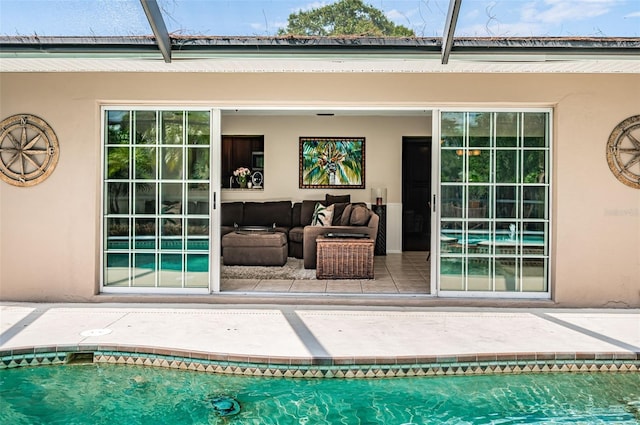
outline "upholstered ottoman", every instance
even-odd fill
[[[232,232],[223,236],[221,242],[223,254],[223,265],[245,265],[268,266],[282,266],[287,262],[288,248],[287,239],[285,234],[280,232]]]

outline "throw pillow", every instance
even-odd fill
[[[166,202],[161,205],[161,214],[181,214],[182,205],[180,200],[175,202]],[[180,222],[172,218],[166,218],[164,222],[169,223],[176,225]],[[178,233],[169,233],[173,230],[167,228],[166,224],[162,232],[166,232],[166,234],[180,234]]]
[[[344,195],[334,195],[326,194],[325,197],[325,204],[328,206],[337,203],[349,203],[350,201],[350,194]]]
[[[349,226],[352,209],[352,204],[347,204],[344,209],[338,225],[343,226]]]
[[[335,203],[331,205],[335,208],[334,209],[332,223],[333,225],[337,226],[341,225],[344,212],[348,204],[346,203]]]
[[[333,212],[334,208],[333,205],[326,207],[318,202],[314,210],[311,226],[331,226],[332,222]]]
[[[303,200],[301,208],[301,212],[300,225],[302,226],[311,225],[312,223],[314,210],[317,203],[323,203],[323,201],[317,200]]]
[[[364,206],[360,205],[353,205],[350,220],[350,225],[357,226],[364,226],[368,223],[370,216],[370,212],[368,208]]]
[[[164,214],[181,214],[181,201],[178,201],[174,202],[167,202],[162,204],[162,208],[161,213]]]

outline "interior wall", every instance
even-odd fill
[[[222,119],[222,133],[226,135],[265,135],[265,179],[264,190],[221,189],[222,202],[254,200],[290,200],[294,202],[306,199],[324,199],[326,193],[337,194],[349,193],[353,202],[370,202],[372,187],[387,187],[387,241],[386,248],[388,253],[400,253],[402,249],[402,173],[402,136],[431,136],[431,111],[415,116],[392,116],[370,115],[364,116],[342,115],[338,112],[336,116],[294,115],[258,115],[236,115],[232,112],[224,113]],[[365,189],[299,189],[299,137],[365,137]]]
[[[388,187],[387,197],[388,203],[401,203],[401,169],[402,135],[431,135],[431,117],[426,114],[422,116],[412,117],[367,116],[341,116],[327,117],[299,115],[289,116],[236,116],[222,115],[222,134],[257,134],[265,136],[265,190],[222,190],[222,201],[261,199],[266,200],[283,200],[324,199],[325,193],[339,194],[350,193],[353,202],[371,202],[371,187]],[[314,137],[365,137],[365,189],[299,189],[299,137]]]
[[[0,75],[0,119],[22,112],[38,115],[53,127],[60,142],[60,158],[56,169],[48,179],[35,187],[19,188],[0,181],[0,300],[69,301],[96,300],[99,273],[101,160],[100,131],[100,104],[181,105],[216,105],[224,108],[260,106],[290,107],[305,106],[432,107],[443,106],[504,107],[554,106],[553,189],[552,297],[560,306],[640,306],[640,191],[619,183],[608,169],[604,150],[610,133],[619,122],[639,112],[640,74],[355,74],[290,74],[86,73],[4,73]],[[297,176],[276,170],[266,183],[281,180],[292,192],[263,193],[268,197],[312,198],[311,192],[297,190]],[[367,186],[378,183],[379,167],[389,166],[386,156],[367,157]],[[265,154],[268,162],[276,155],[297,165],[297,147]],[[373,132],[367,136],[367,151],[384,142]],[[313,122],[306,123],[317,130],[338,131]],[[357,199],[368,198],[365,190],[355,195]],[[399,170],[390,171],[399,182]],[[289,136],[294,140],[300,135],[292,131]],[[345,133],[353,127],[342,127]]]

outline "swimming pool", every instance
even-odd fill
[[[496,375],[447,377],[374,379],[297,379],[220,375],[151,367],[98,364],[83,364],[5,369],[0,372],[0,423],[18,424],[310,424],[640,424],[640,375],[636,373],[592,373]],[[212,410],[210,400],[221,393],[237,399],[242,409],[234,416],[220,417]]]

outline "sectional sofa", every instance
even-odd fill
[[[316,240],[318,236],[333,233],[365,234],[375,241],[378,231],[379,217],[363,203],[351,203],[349,195],[336,196],[327,194],[324,200],[305,200],[300,202],[282,201],[248,202],[226,202],[221,204],[221,237],[236,230],[240,226],[267,226],[286,235],[288,256],[303,259],[304,267],[308,269],[316,269]],[[318,210],[324,208],[331,211],[331,222],[326,222],[322,225],[317,224]],[[314,223],[314,211],[316,215],[316,223]]]

